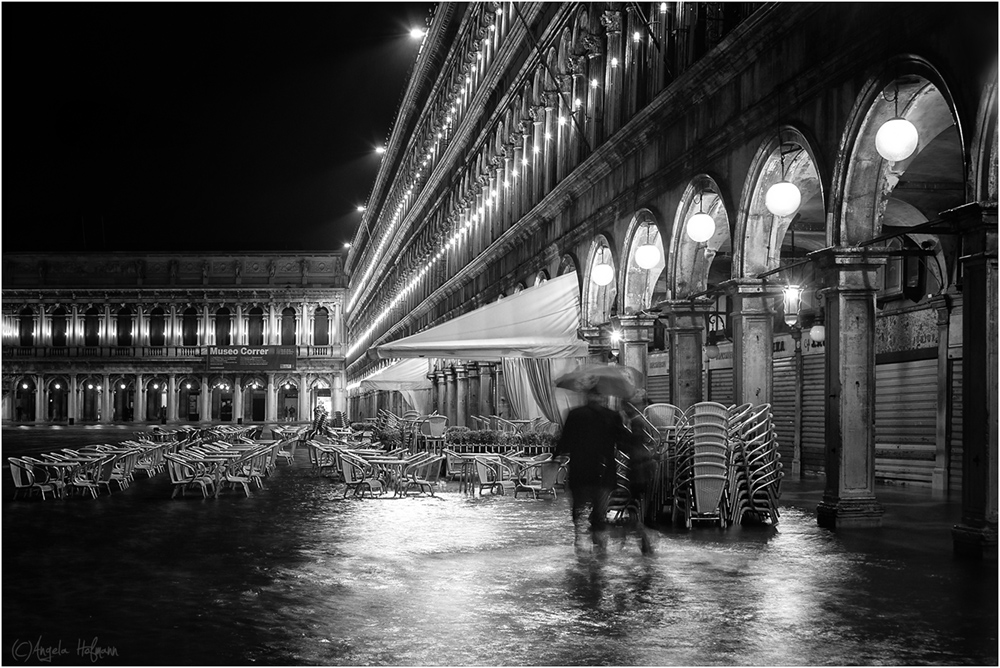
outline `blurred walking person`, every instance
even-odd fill
[[[630,436],[619,413],[606,407],[603,395],[592,389],[587,394],[587,404],[570,410],[555,451],[555,458],[564,461],[568,458],[569,473],[567,481],[571,497],[571,507],[575,533],[574,543],[578,549],[582,547],[580,541],[581,535],[589,530],[593,544],[600,551],[606,547],[607,503],[615,482],[615,448],[617,443],[626,441]],[[583,526],[586,515],[590,526]]]

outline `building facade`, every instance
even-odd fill
[[[835,526],[879,525],[875,479],[961,493],[967,509],[955,546],[995,546],[997,514],[996,328],[997,5],[932,3],[600,3],[440,3],[429,25],[358,234],[347,258],[347,377],[350,388],[385,365],[368,351],[560,274],[577,272],[582,333],[598,358],[613,350],[621,363],[640,369],[652,397],[684,407],[703,399],[771,405],[782,424],[786,471],[827,476],[820,521]],[[483,375],[478,360],[436,360],[436,406],[456,424],[461,416],[499,410],[495,387],[471,396],[469,377]],[[879,130],[899,117],[909,122],[917,137],[905,156]],[[352,390],[355,413],[398,403]]]
[[[340,254],[290,253],[198,254],[165,253],[3,254],[3,420],[14,423],[44,423],[255,422],[310,419],[315,405],[322,404],[332,411],[345,409],[343,312],[346,281]]]

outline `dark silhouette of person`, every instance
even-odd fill
[[[574,544],[579,548],[583,519],[589,507],[589,528],[594,546],[600,551],[606,547],[607,504],[615,481],[615,448],[617,443],[627,440],[630,436],[619,413],[606,407],[602,394],[592,391],[587,394],[587,403],[569,412],[556,448],[555,458],[563,460],[569,457],[567,481],[571,497],[571,508],[575,534]]]
[[[641,551],[645,554],[652,553],[653,549],[645,525],[646,509],[649,492],[655,476],[656,464],[652,452],[646,444],[645,423],[641,416],[642,408],[647,403],[643,398],[637,398],[635,403],[625,402],[623,408],[624,416],[630,432],[629,437],[618,442],[618,449],[625,455],[628,465],[628,479],[631,502],[636,511],[635,523],[631,527],[639,536]]]

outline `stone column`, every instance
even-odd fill
[[[169,305],[169,311],[166,325],[167,329],[166,333],[166,342],[168,346],[180,346],[179,333],[179,328],[177,325],[177,306],[174,302]]]
[[[235,316],[233,322],[233,326],[234,330],[233,335],[233,341],[235,345],[246,345],[246,325],[242,302],[238,302],[235,306]]]
[[[74,424],[78,418],[78,410],[79,401],[78,392],[79,390],[77,374],[69,374],[69,381],[68,412],[69,424]]]
[[[109,374],[103,374],[102,379],[102,386],[105,390],[98,396],[99,410],[99,418],[98,420],[100,424],[108,424],[112,422],[113,412],[112,408],[113,404],[114,389],[111,384]]]
[[[202,322],[202,335],[198,343],[203,346],[215,344],[215,329],[214,325],[215,319],[215,314],[210,312],[210,308],[207,303],[203,305]]]
[[[144,384],[144,380],[142,374],[136,374],[136,387],[134,395],[133,416],[132,414],[133,422],[146,422],[146,394]]]
[[[642,377],[638,380],[642,385],[641,389],[645,389],[646,381],[648,374],[648,346],[653,340],[653,325],[656,319],[643,315],[625,315],[619,317],[622,338],[619,347],[621,364],[635,369],[641,373]]]
[[[592,362],[599,363],[603,363],[607,361],[607,356],[611,349],[611,344],[608,335],[598,327],[580,327],[582,337],[588,342],[588,349]]]
[[[605,27],[607,39],[607,49],[603,96],[606,103],[604,121],[605,136],[612,136],[621,125],[623,94],[624,55],[622,45],[622,20],[621,13],[615,10],[604,11],[601,17],[601,22]]]
[[[446,388],[443,371],[437,370],[432,373],[433,392],[432,411],[436,411],[440,414],[445,414],[444,407],[446,404]]]
[[[875,497],[875,435],[874,424],[875,402],[875,304],[877,270],[886,263],[885,249],[840,247],[813,252],[828,287],[823,290],[826,313],[826,487],[823,500],[818,507],[818,524],[829,528],[852,527],[879,527],[884,510]]]
[[[278,344],[280,340],[275,314],[275,305],[272,303],[268,303],[268,331],[264,341],[270,345],[274,345]]]
[[[173,422],[178,420],[178,391],[176,374],[168,374],[166,418],[168,422]]]
[[[976,220],[964,230],[962,266],[963,388],[963,416],[962,519],[952,530],[953,543],[956,553],[966,556],[996,558],[998,529],[998,430],[997,409],[998,403],[997,308],[998,292],[997,269],[997,209],[995,202],[983,212],[981,220]]]
[[[468,426],[468,374],[466,365],[462,364],[455,367],[456,385],[456,402],[455,421],[450,424],[460,426]]]
[[[201,379],[202,393],[201,391],[199,417],[201,422],[211,421],[211,401],[212,389],[209,384],[209,377],[206,375],[202,375]]]
[[[494,413],[492,402],[492,365],[480,363],[478,366],[478,380],[479,384],[478,397],[478,414],[487,418]]]
[[[739,405],[745,403],[756,405],[772,402],[773,312],[770,302],[781,294],[774,284],[769,285],[762,279],[741,278],[727,281],[722,284],[734,298],[733,325],[734,404]]]
[[[132,345],[136,347],[141,347],[146,345],[148,341],[148,337],[144,331],[143,304],[136,304],[135,319],[134,318],[135,332],[133,338]]]
[[[468,416],[477,415],[482,415],[480,403],[480,378],[479,365],[473,362],[466,365],[468,377],[468,394],[467,398]],[[470,428],[475,428],[476,425],[472,425],[467,423]]]
[[[300,377],[298,399],[298,420],[304,420],[309,421],[312,417],[310,407],[310,392],[308,380],[308,376],[306,372],[301,372]]]
[[[234,378],[233,403],[233,414],[232,421],[239,424],[244,414],[243,407],[244,397],[242,383],[242,375],[238,374]]]
[[[665,319],[670,376],[670,402],[683,410],[701,401],[704,396],[703,387],[703,335],[705,327],[705,317],[714,307],[711,299],[689,299],[687,300],[671,300],[661,304],[661,312]]]
[[[275,373],[267,373],[266,401],[265,404],[265,419],[268,421],[277,421],[277,388],[275,384]]]

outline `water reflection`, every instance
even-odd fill
[[[282,469],[248,500],[239,494],[171,501],[166,478],[140,479],[127,491],[93,501],[4,502],[4,643],[38,635],[67,641],[96,635],[117,646],[123,664],[242,665],[251,663],[297,665],[818,665],[950,663],[996,664],[996,565],[957,562],[865,538],[837,534],[817,527],[814,515],[800,507],[783,508],[780,528],[754,527],[658,531],[655,555],[641,555],[636,538],[611,534],[606,555],[575,552],[567,500],[465,497],[452,487],[433,498],[344,500],[339,487],[309,472],[303,452],[295,467]]]

